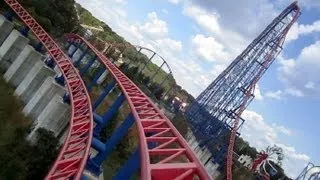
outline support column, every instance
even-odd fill
[[[94,138],[92,142],[92,147],[98,151],[98,153],[95,157],[88,160],[87,167],[88,170],[97,175],[99,175],[101,172],[100,168],[103,162],[112,152],[117,145],[123,138],[127,133],[129,129],[133,124],[134,122],[134,118],[132,114],[133,113],[130,113],[123,122],[116,130],[112,135],[107,141],[104,145],[99,139]]]
[[[88,91],[90,92],[92,89],[92,87],[96,85],[98,80],[99,78],[100,80],[100,78],[105,72],[105,68],[104,67],[100,68],[100,69],[96,74],[93,79],[87,86]]]
[[[29,72],[24,79],[19,85],[16,89],[14,93],[15,93],[15,95],[19,96],[22,101],[26,104],[32,97],[39,88],[43,83],[48,76],[54,76],[55,74],[55,72],[50,68],[46,66],[45,66],[44,62],[38,61],[34,66]]]
[[[65,91],[64,87],[61,86],[56,83],[53,77],[48,77],[40,87],[35,93],[34,95],[23,109],[23,113],[35,119],[38,118],[52,98],[54,96],[57,94],[62,97],[64,95]]]
[[[101,85],[104,80],[105,80],[108,73],[108,72],[106,69],[102,75],[101,75],[97,81],[97,84],[100,85]]]
[[[2,15],[0,15],[0,33],[1,31],[0,36],[0,45],[2,45],[2,44],[9,35],[11,32],[13,28],[13,23],[9,21]]]
[[[70,56],[70,58],[71,58],[73,63],[77,62],[78,59],[79,61],[79,59],[83,53],[83,51],[79,48],[78,48],[73,55],[74,56]]]
[[[33,47],[29,45],[27,45],[20,54],[17,58],[12,64],[9,68],[4,75],[4,79],[8,82],[9,82],[15,87],[16,87],[20,84],[37,62],[40,62],[42,58],[42,56],[39,52],[35,51]]]
[[[106,113],[102,116],[98,115],[95,112],[93,116],[96,123],[97,123],[94,129],[94,131],[93,133],[95,137],[99,137],[102,129],[105,127],[115,114],[118,111],[122,104],[125,100],[125,97],[122,93],[115,101]]]
[[[35,133],[38,128],[43,128],[54,133],[54,136],[57,137],[64,129],[64,128],[68,123],[68,122],[70,115],[70,110],[69,105],[63,103],[62,98],[60,95],[56,94],[50,101],[40,114],[39,116],[34,123],[35,127],[31,133],[29,134],[28,139],[32,141],[30,142],[35,142],[37,138]]]
[[[84,66],[86,67],[81,68],[80,71],[80,75],[83,76],[89,69],[95,61],[96,60],[96,56],[95,56]]]
[[[13,30],[3,43],[0,48],[0,64],[2,69],[8,69],[9,67],[15,60],[27,44],[28,44],[29,40],[18,32],[17,30]]]
[[[140,151],[138,150],[136,150],[130,157],[113,178],[115,180],[131,179],[132,176],[137,172],[140,167]]]
[[[112,80],[112,82],[111,82],[107,85],[105,89],[100,95],[98,98],[94,103],[92,107],[93,111],[95,111],[100,104],[101,104],[104,99],[108,94],[111,90],[112,89],[114,88],[116,82],[114,81],[116,80]]]
[[[79,48],[73,43],[72,42],[68,49],[68,51],[67,51],[69,56],[72,57],[77,50]]]

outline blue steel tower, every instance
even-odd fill
[[[300,14],[296,1],[289,6],[265,28],[261,34],[223,71],[196,99],[196,101],[191,105],[186,114],[187,118],[191,124],[192,130],[200,145],[206,148],[214,154],[219,154],[220,162],[225,161],[225,156],[221,157],[221,153],[225,154],[228,146],[228,139],[231,131],[237,132],[244,122],[241,118],[241,114],[254,98],[254,87],[257,82],[273,62],[282,49],[283,42],[288,31],[297,18]],[[214,155],[210,159],[216,162],[218,157]],[[234,138],[231,145],[233,149]]]

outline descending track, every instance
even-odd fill
[[[90,99],[84,83],[81,78],[81,77],[69,58],[58,46],[55,42],[25,9],[19,4],[17,0],[4,0],[34,34],[44,46],[51,56],[54,63],[58,66],[66,81],[66,85],[68,89],[70,99],[71,111],[71,118],[69,123],[70,127],[68,135],[57,159],[47,176],[46,179],[56,179],[60,178],[67,179],[80,179],[88,157],[91,144],[93,119]]]
[[[125,96],[133,114],[138,128],[141,163],[140,169],[141,169],[140,177],[144,180],[151,179],[193,179],[197,177],[204,180],[211,179],[203,166],[189,147],[187,143],[175,128],[173,125],[160,111],[144,93],[127,77],[108,59],[87,41],[83,38],[75,34],[68,34],[66,36],[69,42],[83,43],[94,52],[101,62],[116,80]],[[157,145],[151,149],[147,145],[151,143]],[[150,161],[156,157],[159,161],[156,162]],[[152,133],[151,137],[146,135]],[[180,162],[183,158],[184,162]]]

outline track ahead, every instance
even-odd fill
[[[43,45],[51,56],[53,61],[59,68],[64,77],[68,91],[68,94],[70,98],[71,114],[69,124],[69,131],[64,144],[57,159],[51,169],[46,178],[47,179],[56,179],[60,178],[65,179],[80,179],[88,158],[92,138],[93,124],[93,119],[90,99],[84,83],[82,80],[80,75],[70,59],[59,47],[49,35],[35,20],[16,0],[4,0],[24,23],[34,34]]]
[[[140,170],[141,169],[140,177],[144,180],[151,179],[155,180],[159,179],[188,179],[192,180],[196,177],[205,180],[211,179],[203,166],[182,136],[179,133],[173,125],[160,111],[144,93],[126,76],[108,59],[93,46],[83,38],[75,34],[69,34],[65,36],[69,39],[67,40],[79,43],[84,43],[90,49],[91,49],[117,82],[123,93],[124,94],[134,116],[136,123],[139,136],[139,143],[141,162]],[[157,145],[152,149],[148,147],[148,142]],[[157,162],[153,162],[154,158],[158,160]],[[148,136],[149,133],[153,135]]]

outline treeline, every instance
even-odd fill
[[[128,42],[124,38],[120,36],[116,33],[105,23],[94,17],[88,10],[85,9],[78,4],[76,6],[80,19],[80,23],[83,24],[92,26],[97,27],[101,27],[105,30],[102,32],[98,32],[93,35],[94,42],[92,42],[99,50],[103,50],[105,43],[99,40],[102,40],[111,44],[114,43],[120,43],[127,46],[126,51],[123,51],[123,57],[125,62],[128,63],[131,61],[135,63],[145,62],[149,59],[144,53],[138,53],[136,49]],[[162,88],[166,91],[169,87],[173,89],[170,98],[168,99],[172,100],[174,96],[177,96],[187,103],[192,103],[194,99],[192,95],[191,95],[185,90],[177,84],[173,76],[170,76],[166,82],[164,83]],[[143,71],[141,76],[144,76],[145,78],[139,81],[144,81],[148,80],[147,77],[152,78],[152,73],[156,70],[158,66],[152,63],[149,63],[147,68]],[[160,70],[157,77],[154,77],[155,80],[154,83],[159,85],[161,81],[167,74],[164,70]],[[111,57],[114,50],[109,51],[109,54],[106,54],[107,57]],[[126,46],[122,46],[124,47],[119,47],[120,50]],[[155,87],[152,84],[151,87]],[[114,58],[119,57],[115,56]]]
[[[0,162],[1,166],[0,171],[0,179],[16,180],[33,179],[43,179],[58,154],[58,140],[54,137],[52,133],[40,128],[38,132],[39,139],[36,145],[31,145],[26,139],[27,134],[31,131],[31,123],[33,122],[22,114],[22,107],[17,99],[15,98],[13,89],[10,88],[3,79],[3,78],[0,78],[0,130]],[[2,77],[3,73],[0,73],[0,76]]]

